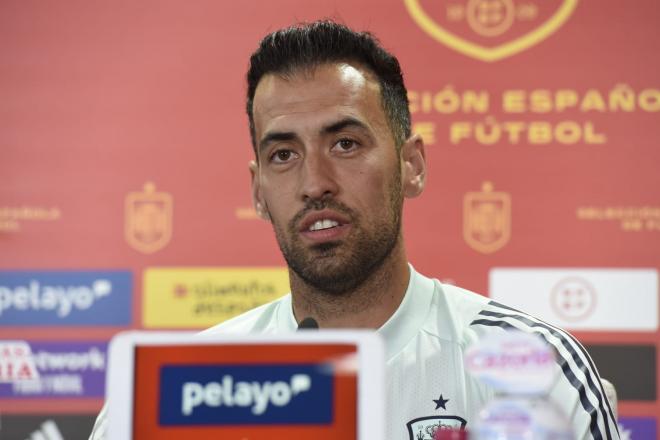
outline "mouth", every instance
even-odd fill
[[[319,212],[314,212],[304,217],[300,225],[299,231],[301,235],[309,241],[315,244],[330,241],[336,241],[342,238],[346,234],[350,228],[349,220],[345,218],[341,215],[329,210],[324,210]]]
[[[313,223],[313,224],[309,226],[308,231],[317,231],[330,229],[335,227],[340,226],[340,223],[334,220],[330,219],[321,219],[323,220],[318,220]]]

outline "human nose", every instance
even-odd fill
[[[330,159],[319,153],[312,153],[307,155],[304,161],[301,175],[300,190],[303,201],[316,200],[335,196],[339,188],[337,184],[334,167]]]

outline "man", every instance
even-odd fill
[[[408,265],[400,220],[404,198],[420,196],[425,184],[425,156],[422,138],[411,133],[407,95],[398,61],[366,33],[357,33],[334,22],[322,21],[277,31],[265,37],[251,59],[248,75],[247,109],[255,157],[250,166],[253,202],[258,215],[271,223],[289,269],[291,294],[210,329],[206,332],[293,332],[305,317],[313,317],[321,328],[376,328],[385,340],[387,361],[387,427],[388,439],[428,438],[436,425],[470,426],[474,413],[493,397],[493,390],[471,378],[464,370],[463,353],[467,346],[486,334],[511,327],[540,335],[557,349],[559,378],[550,396],[570,415],[576,438],[619,438],[614,418],[597,373],[584,349],[569,335],[534,318],[490,301],[482,296],[424,277]]]

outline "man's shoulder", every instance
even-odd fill
[[[488,305],[489,301],[488,297],[454,285],[441,283],[437,280],[434,280],[437,293],[439,293],[437,300],[441,303],[439,305],[447,310],[454,316],[459,316],[465,320],[470,320]]]
[[[287,316],[287,310],[282,311],[282,308],[291,308],[291,296],[288,294],[280,298],[247,311],[239,315],[205,330],[200,334],[205,335],[223,333],[267,333],[287,330],[283,327],[287,324],[282,322],[282,316]]]
[[[443,293],[443,299],[446,303],[446,307],[461,319],[461,325],[465,331],[472,335],[470,339],[478,338],[494,331],[507,330],[515,330],[533,333],[549,333],[559,338],[573,338],[568,332],[524,311],[493,300],[485,296],[455,286],[441,285]]]
[[[437,316],[433,321],[437,324],[436,330],[439,336],[451,336],[454,341],[462,345],[468,345],[490,333],[505,330],[516,330],[531,333],[540,333],[553,335],[555,339],[574,339],[569,333],[536,317],[516,308],[495,301],[486,296],[452,285],[433,280],[435,284],[433,303],[432,308],[436,310]]]
[[[441,292],[439,296],[440,308],[444,306],[453,313],[454,330],[461,345],[467,346],[488,335],[494,333],[514,330],[533,334],[555,348],[561,358],[567,358],[581,365],[592,363],[586,351],[574,336],[564,329],[519,309],[500,303],[489,298],[461,288],[440,284]]]
[[[449,284],[442,283],[436,279],[433,279],[433,293],[430,310],[424,329],[429,333],[435,334],[438,338],[451,341],[460,345],[468,344],[474,340],[474,335],[470,335],[470,324],[481,311],[487,307],[489,299],[483,295]]]

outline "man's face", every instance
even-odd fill
[[[401,162],[381,104],[380,89],[376,80],[362,69],[346,64],[326,64],[308,71],[301,71],[288,76],[265,75],[256,89],[253,109],[257,147],[257,162],[252,164],[254,201],[258,212],[272,222],[280,248],[290,268],[307,283],[322,291],[337,294],[349,291],[358,286],[386,259],[399,240],[402,199]]]

